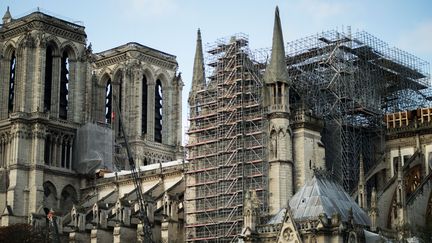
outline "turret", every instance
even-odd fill
[[[265,105],[268,109],[268,113],[276,112],[280,112],[289,113],[288,94],[289,77],[286,65],[285,56],[284,44],[282,31],[278,7],[276,7],[274,25],[272,46],[271,57],[270,62],[266,69],[264,76],[265,85],[266,89],[265,96]]]
[[[196,48],[194,62],[193,70],[192,85],[192,91],[190,92],[195,92],[201,89],[205,86],[204,62],[203,55],[202,42],[200,29],[197,30],[197,35]]]
[[[369,212],[369,216],[371,220],[371,229],[372,231],[376,231],[377,229],[377,225],[378,215],[377,198],[377,193],[375,187],[373,187],[371,194],[371,202]]]
[[[359,176],[358,189],[358,202],[359,206],[363,209],[366,209],[367,205],[366,198],[367,195],[365,178],[364,171],[364,165],[363,156],[364,155],[360,154]]]
[[[12,21],[12,17],[9,10],[9,6],[8,6],[6,11],[2,19],[3,20],[3,24],[6,24],[11,22]]]
[[[246,191],[244,199],[243,214],[243,227],[241,237],[242,237],[244,242],[255,242],[255,238],[257,237],[256,226],[258,223],[259,205],[259,201],[257,196],[256,191],[252,190],[253,191]]]
[[[270,214],[273,215],[279,212],[279,210],[287,206],[287,202],[293,194],[293,173],[292,134],[289,121],[289,106],[288,102],[289,80],[285,59],[285,55],[282,32],[278,8],[276,6],[275,15],[272,51],[269,65],[267,67],[264,75],[265,87],[264,93],[265,97],[264,105],[266,109],[269,127],[268,128],[269,143],[268,144],[268,160],[270,165],[269,174],[269,187],[271,191],[269,200],[270,204]]]
[[[399,148],[399,155],[398,164],[397,179],[396,200],[398,213],[397,216],[398,223],[397,221],[397,227],[399,236],[399,240],[402,240],[406,235],[407,234],[405,226],[407,218],[406,206],[405,199],[405,184],[403,176],[403,172],[402,159],[400,147]]]

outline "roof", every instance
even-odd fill
[[[282,208],[278,213],[270,218],[270,220],[266,223],[269,224],[277,224],[282,223],[285,216],[286,210],[286,208]]]
[[[292,198],[289,203],[293,216],[295,220],[316,219],[320,216],[318,215],[325,213],[329,219],[333,214],[338,213],[341,217],[342,221],[348,221],[349,210],[352,209],[355,224],[370,225],[370,220],[368,216],[339,184],[323,175],[315,175],[311,180],[306,182],[306,183]]]

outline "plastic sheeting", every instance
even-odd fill
[[[93,174],[98,169],[106,169],[111,171],[115,170],[113,163],[113,134],[111,128],[91,123],[88,123],[78,129],[76,139],[74,145],[74,164],[73,168],[80,174]]]

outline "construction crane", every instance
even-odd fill
[[[131,174],[134,182],[135,190],[139,207],[138,218],[143,224],[143,228],[144,240],[145,243],[153,243],[152,231],[149,219],[148,220],[146,204],[143,197],[141,182],[139,178],[139,174],[136,168],[135,162],[131,153],[131,151],[128,143],[128,139],[122,122],[120,110],[116,101],[116,98],[113,94],[114,104],[118,117],[119,124],[119,128],[124,138],[125,148],[126,148],[129,165],[131,170]]]

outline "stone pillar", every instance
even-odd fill
[[[147,117],[147,139],[150,141],[154,141],[154,136],[155,128],[154,130],[155,122],[155,81],[154,79],[152,80],[148,80],[148,98]]]
[[[79,118],[77,118],[77,113],[81,113],[80,112],[76,112],[77,108],[79,107],[76,101],[78,96],[80,96],[80,94],[76,92],[77,86],[77,74],[79,70],[78,69],[79,66],[77,60],[72,60],[69,56],[69,74],[68,87],[68,91],[67,120],[77,122],[79,122]],[[78,53],[75,54],[78,55]]]
[[[91,231],[91,238],[90,242],[93,243],[100,243],[113,242],[113,234],[107,230],[106,230],[94,228]]]
[[[118,225],[116,225],[113,230],[113,242],[116,243],[128,243],[135,242],[136,240],[136,230],[134,229]]]
[[[9,163],[9,185],[7,195],[7,203],[10,207],[11,212],[17,221],[14,223],[22,222],[26,222],[25,215],[26,217],[25,193],[29,180],[28,172],[24,169],[20,168],[20,165],[25,161],[30,161],[30,154],[26,148],[31,147],[25,132],[27,130],[27,126],[23,124],[16,124],[12,126],[11,137],[12,135],[11,142],[12,146],[10,156]]]
[[[81,232],[74,231],[69,233],[69,243],[77,243],[88,242],[90,241],[90,237],[88,233],[82,232]]]
[[[174,141],[175,135],[173,128],[174,129],[176,123],[174,106],[175,102],[173,98],[173,88],[170,86],[163,88],[162,113],[162,143],[170,145],[174,145]]]
[[[375,187],[372,189],[371,198],[371,203],[369,212],[369,216],[371,220],[371,230],[375,232],[376,232],[377,228],[377,222],[379,214],[377,204],[377,195]]]
[[[31,170],[29,172],[29,182],[28,186],[29,190],[29,203],[28,205],[29,209],[28,213],[35,213],[38,208],[42,205],[43,199],[43,191],[44,193],[43,184],[43,171],[41,167],[44,163],[44,157],[45,139],[44,141],[45,133],[45,127],[40,124],[35,124],[32,128],[32,158],[30,162],[33,165]]]
[[[51,103],[50,116],[58,119],[59,113],[60,91],[60,81],[61,61],[61,56],[53,54],[52,74],[52,78]]]
[[[34,77],[34,81],[32,90],[33,96],[31,112],[36,112],[38,111],[43,112],[44,107],[44,103],[45,69],[45,62],[46,54],[45,43],[41,39],[42,32],[37,32],[37,38],[35,51],[34,64],[34,71],[33,75]]]

